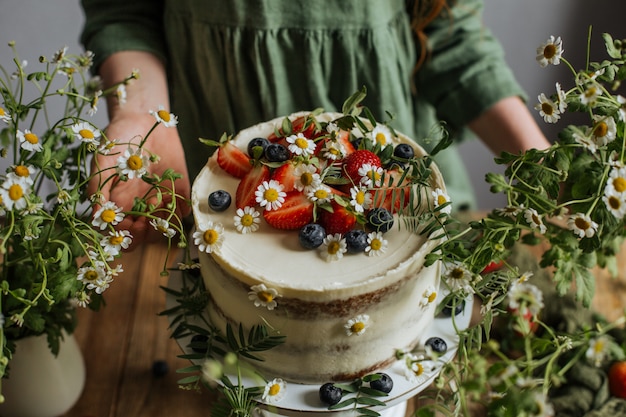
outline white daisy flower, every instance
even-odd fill
[[[31,193],[31,188],[26,181],[14,175],[8,175],[0,188],[0,197],[2,198],[2,202],[7,210],[24,210],[27,206],[27,202],[26,197]]]
[[[514,282],[511,285],[507,294],[508,306],[512,311],[519,311],[522,315],[529,311],[534,317],[538,314],[544,306],[543,301],[543,295],[539,288],[534,285],[527,283],[521,283]]]
[[[567,97],[566,93],[562,89],[560,83],[556,82],[556,89],[558,101],[558,110],[560,113],[564,113],[567,108]]]
[[[601,86],[597,82],[594,81],[587,83],[587,84],[584,90],[580,95],[579,98],[582,104],[593,106],[597,100],[603,93]]]
[[[250,291],[248,292],[248,296],[249,300],[253,301],[256,307],[264,307],[269,310],[273,310],[277,305],[276,298],[281,297],[281,296],[276,289],[266,287],[265,284],[260,284],[251,287]]]
[[[11,114],[2,107],[0,107],[0,120],[6,123],[10,123],[11,121]]]
[[[129,179],[140,178],[147,173],[148,168],[150,164],[150,159],[148,155],[145,155],[142,148],[138,147],[134,150],[129,146],[125,151],[123,155],[119,156],[117,160],[118,164],[117,169],[119,174],[128,177]]]
[[[223,227],[222,223],[213,223],[211,220],[206,223],[199,224],[198,230],[194,232],[193,236],[194,240],[194,244],[198,246],[198,250],[202,252],[211,253],[215,252],[219,250],[224,240]]]
[[[590,134],[591,130],[588,128],[588,132],[584,132],[578,129],[579,128],[574,128],[573,133],[573,138],[577,143],[581,145],[591,153],[594,154],[598,151],[598,144],[595,142]]]
[[[161,218],[157,218],[150,221],[150,225],[157,231],[163,234],[166,238],[170,239],[176,235],[176,231],[174,228],[170,227],[170,223],[166,220]]]
[[[103,155],[108,155],[118,143],[120,139],[112,139],[106,138],[105,140],[101,142],[99,147],[98,148],[98,152]]]
[[[368,256],[379,256],[385,253],[388,245],[388,241],[383,237],[383,232],[370,232],[367,237],[367,246],[365,250]]]
[[[585,237],[589,238],[594,236],[598,228],[598,224],[592,220],[590,216],[586,214],[582,213],[577,213],[571,216],[570,216],[567,222],[568,228],[574,232],[580,239]]]
[[[120,253],[122,249],[127,249],[130,245],[132,241],[132,236],[129,231],[125,230],[120,231],[110,231],[108,236],[103,237],[100,243],[104,251],[116,257]]]
[[[539,390],[535,390],[532,396],[536,407],[536,411],[533,415],[533,417],[554,417],[554,407],[548,402],[548,398]]]
[[[374,144],[379,144],[382,150],[387,146],[392,143],[392,134],[390,129],[385,125],[379,123],[374,127],[370,133],[371,138]]]
[[[366,314],[360,314],[354,318],[350,319],[344,326],[347,336],[355,335],[359,336],[365,333],[370,324],[369,323],[369,316]]]
[[[324,145],[321,152],[323,157],[328,160],[334,161],[341,159],[345,156],[345,148],[340,142],[332,140],[328,140]]]
[[[266,384],[262,397],[262,401],[266,402],[271,404],[279,402],[284,396],[286,392],[286,382],[280,378],[276,378]]]
[[[617,130],[615,120],[611,116],[593,115],[594,126],[592,132],[594,139],[599,146],[605,146],[609,143],[613,141],[616,137]]]
[[[66,204],[71,201],[71,195],[65,190],[59,190],[59,192],[57,194],[57,200],[60,205],[62,205]]]
[[[65,56],[68,49],[68,46],[64,46],[64,47],[54,53],[51,59],[51,63],[56,64],[60,62]]]
[[[419,303],[420,307],[424,307],[424,308],[435,302],[437,298],[437,290],[434,286],[430,285],[424,290],[424,291],[421,298]]]
[[[114,202],[108,201],[103,204],[96,212],[93,217],[92,225],[99,228],[102,230],[106,229],[109,225],[114,226],[123,221],[124,215],[121,208],[117,206]]]
[[[562,42],[560,37],[555,38],[554,36],[550,36],[548,40],[543,44],[537,48],[537,54],[536,59],[541,67],[545,67],[549,64],[556,65],[560,64],[560,60],[563,53]]]
[[[99,130],[90,124],[86,122],[82,122],[72,125],[71,129],[74,134],[76,139],[82,142],[87,143],[98,144],[101,134]]]
[[[358,170],[357,173],[360,179],[361,184],[367,187],[380,187],[382,183],[382,177],[384,172],[382,167],[373,165],[368,163],[364,163]]]
[[[321,178],[317,171],[315,165],[302,163],[297,165],[294,170],[294,175],[296,179],[294,186],[298,191],[303,191],[307,192],[311,187],[315,187],[317,184],[321,182]]]
[[[505,207],[496,209],[496,212],[500,215],[514,219],[518,216],[518,214],[522,212],[523,208],[523,206],[510,206],[510,205]]]
[[[25,128],[24,132],[17,130],[16,135],[20,143],[20,147],[25,150],[38,152],[42,150],[43,148],[37,135],[33,133],[29,130]]]
[[[624,218],[626,214],[626,193],[618,193],[615,191],[607,188],[603,197],[602,196],[602,201],[604,202],[607,209],[615,218],[620,219]]]
[[[307,193],[307,197],[310,201],[315,202],[318,204],[322,204],[330,202],[333,197],[330,187],[320,182],[315,184],[315,186],[311,187]]]
[[[99,100],[103,93],[100,89],[94,93],[94,94],[91,100],[90,107],[87,113],[90,116],[94,116],[97,112],[98,108],[97,107]]]
[[[540,114],[543,118],[546,123],[556,123],[560,118],[560,112],[558,107],[556,103],[549,98],[542,92],[538,97],[539,103],[535,105],[535,109],[539,111]]]
[[[610,352],[610,341],[607,336],[600,336],[590,340],[588,349],[586,351],[585,355],[587,359],[593,366],[597,367],[601,367],[607,358]]]
[[[474,290],[471,284],[473,280],[471,273],[464,264],[455,262],[448,262],[444,264],[444,272],[443,277],[446,284],[450,291],[453,292],[461,291],[467,294],[473,294]]]
[[[516,282],[521,284],[526,282],[535,274],[531,271],[526,271],[517,278]]]
[[[360,186],[355,186],[350,189],[350,193],[351,197],[350,204],[354,209],[358,213],[362,213],[370,208],[373,202],[372,193],[368,192],[367,188]]]
[[[154,116],[157,122],[162,124],[167,127],[175,127],[178,123],[177,116],[171,113],[164,109],[164,108],[161,104],[156,111],[150,110],[150,114]]]
[[[439,188],[436,188],[432,193],[434,204],[435,209],[445,204],[450,202],[450,198],[446,192]],[[444,212],[442,213],[450,214],[452,209],[452,205],[448,203],[448,205],[439,211]]]
[[[286,139],[288,143],[288,149],[295,155],[299,155],[308,156],[313,155],[316,147],[315,142],[305,137],[302,133],[297,133],[299,134],[288,136]]]
[[[103,263],[97,262],[92,265],[82,266],[77,272],[77,280],[82,281],[86,283],[93,283],[106,277],[106,271]]]
[[[618,109],[619,119],[622,121],[626,121],[626,98],[621,95],[616,95],[616,99],[619,105],[619,111]],[[0,114],[0,118],[1,120],[1,116]]]
[[[274,179],[269,181],[265,181],[255,190],[256,202],[258,203],[267,210],[275,210],[281,207],[285,199],[286,194],[283,190],[283,185]]]
[[[327,235],[324,239],[320,249],[322,257],[324,257],[327,262],[335,261],[340,259],[344,256],[342,255],[347,252],[347,246],[345,241],[339,233],[331,235]]]
[[[34,167],[30,165],[26,166],[27,165],[15,165],[10,168],[12,172],[8,175],[14,175],[26,184],[30,186],[34,185],[34,181],[31,177],[36,171]]]
[[[119,105],[123,105],[126,103],[127,97],[127,92],[126,87],[124,84],[120,84],[116,89],[115,94],[118,100]]]
[[[423,355],[406,354],[404,357],[405,371],[405,376],[407,380],[413,384],[423,384],[429,377],[428,373],[433,371],[434,367],[432,361],[427,361]]]
[[[614,192],[618,194],[626,193],[626,168],[622,167],[616,167],[611,169],[605,188],[605,194]]]
[[[335,133],[339,132],[340,128],[338,126],[335,122],[329,122],[326,126],[326,130],[327,132],[332,134],[334,131]]]
[[[524,216],[526,221],[527,221],[531,228],[536,229],[543,235],[547,230],[547,228],[544,224],[541,217],[535,209],[529,208],[524,211]]]
[[[238,208],[234,217],[234,224],[238,232],[244,234],[249,233],[253,233],[259,229],[260,219],[260,213],[253,207],[247,206],[242,209]]]
[[[113,278],[109,275],[107,275],[102,278],[97,280],[94,282],[90,282],[87,284],[87,288],[90,289],[94,290],[98,294],[102,294],[105,290],[109,288],[111,282],[112,283],[113,282]]]

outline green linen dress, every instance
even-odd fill
[[[231,134],[258,122],[300,111],[321,107],[329,111],[339,110],[345,99],[365,85],[368,92],[365,102],[379,121],[386,121],[393,114],[392,127],[415,139],[428,150],[434,145],[428,141],[431,131],[441,120],[452,133],[460,132],[464,125],[502,98],[523,93],[505,62],[501,47],[481,22],[482,0],[458,0],[429,26],[427,32],[432,53],[426,64],[415,74],[413,70],[420,48],[411,31],[405,0],[82,0],[86,21],[81,38],[85,48],[95,53],[95,67],[113,52],[124,50],[150,51],[166,61],[170,77],[171,111],[179,117],[179,131],[184,143],[190,175],[195,176],[206,162],[209,150],[198,142],[199,137],[218,139],[224,132]],[[437,157],[455,210],[474,206],[473,191],[458,151],[453,146]]]

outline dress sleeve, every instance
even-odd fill
[[[153,53],[162,60],[166,60],[166,54],[164,46],[163,21],[164,0],[80,0],[85,16],[85,23],[80,36],[80,41],[86,49],[94,52],[94,69],[98,68],[101,63],[110,55],[116,52],[128,50],[145,51]]]
[[[452,2],[451,6],[429,25],[427,32],[431,54],[423,66],[416,74],[415,79],[417,94],[434,106],[439,119],[443,119],[453,127],[459,128],[465,125],[501,99],[512,96],[526,98],[523,90],[516,80],[510,68],[505,62],[503,49],[500,44],[482,23],[483,0],[458,0]]]

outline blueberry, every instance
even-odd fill
[[[199,353],[206,353],[208,347],[207,343],[208,339],[208,335],[197,334],[192,337],[189,346],[194,352]]]
[[[161,377],[165,376],[168,372],[169,371],[169,367],[166,361],[162,360],[157,360],[153,362],[152,369],[152,373],[154,377]]]
[[[265,155],[266,159],[270,162],[282,162],[287,161],[290,157],[290,153],[288,149],[283,145],[279,143],[269,143],[265,149]]]
[[[311,223],[302,227],[299,232],[299,241],[302,247],[306,249],[313,249],[318,247],[322,244],[326,234],[324,227],[316,223]]]
[[[460,303],[458,300],[455,305],[454,303],[453,305],[453,301],[451,301],[441,310],[441,314],[445,317],[451,317],[454,312],[454,316],[455,316],[463,312],[465,305],[465,300],[461,300]]]
[[[342,397],[343,393],[342,389],[329,382],[322,385],[319,390],[319,396],[321,401],[326,404],[330,406],[339,403]]]
[[[379,373],[376,375],[380,375],[380,379],[372,380],[370,383],[370,387],[374,389],[382,392],[386,393],[390,393],[393,387],[393,382],[392,378],[388,375],[384,373]]]
[[[258,137],[251,139],[247,146],[247,151],[249,156],[254,157],[255,157],[254,147],[260,147],[260,151],[258,155],[256,155],[260,157],[264,152],[269,143],[270,143],[269,140],[263,137]]]
[[[413,147],[408,144],[398,144],[394,149],[393,155],[396,157],[404,159],[410,159],[414,157],[415,155]]]
[[[393,227],[394,221],[392,214],[388,210],[384,208],[374,208],[368,212],[367,217],[367,223],[369,227],[373,230],[378,231],[384,233],[388,231]]]
[[[431,337],[425,341],[425,346],[429,346],[432,350],[432,351],[436,353],[443,354],[447,352],[447,343],[442,338],[438,337]]]
[[[210,208],[215,211],[219,212],[224,211],[230,206],[232,200],[231,196],[227,191],[223,190],[216,190],[218,191],[211,192],[208,198],[208,203]]]
[[[355,253],[364,252],[368,244],[367,241],[367,234],[364,230],[358,229],[352,229],[346,233],[344,237],[346,241],[347,251],[349,253]]]

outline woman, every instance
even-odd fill
[[[407,2],[403,0],[175,0],[81,0],[87,19],[81,39],[87,49],[95,52],[95,67],[107,86],[126,78],[133,69],[139,69],[141,79],[134,81],[124,106],[113,99],[108,102],[110,121],[107,134],[113,138],[145,133],[155,120],[148,114],[161,104],[179,117],[178,129],[156,129],[148,146],[162,158],[156,169],[171,168],[190,175],[178,185],[180,192],[189,193],[189,182],[206,162],[208,151],[198,143],[198,137],[217,138],[225,132],[230,134],[261,121],[298,111],[321,107],[329,111],[340,109],[345,98],[365,86],[368,92],[365,102],[378,120],[387,120],[386,111],[394,116],[392,127],[416,139],[428,150],[428,133],[442,119],[453,134],[468,125],[494,153],[547,147],[548,143],[521,100],[523,93],[504,61],[500,46],[481,24],[482,0],[431,0]],[[457,151],[452,147],[438,156],[437,162],[443,172],[451,199],[456,209],[473,205],[471,186]],[[105,196],[123,206],[132,205],[132,196],[140,194],[131,182]],[[131,230],[137,241],[146,228],[142,219],[137,219]],[[101,163],[109,166],[115,163],[102,158]]]

